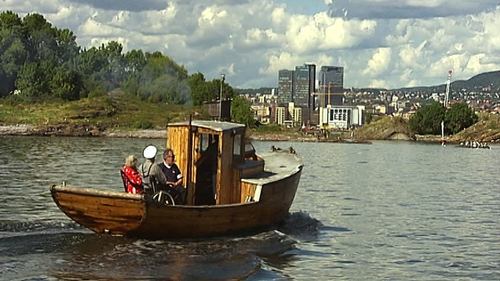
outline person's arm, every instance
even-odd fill
[[[182,186],[183,180],[183,178],[180,178],[179,180],[172,184],[175,186]]]
[[[157,164],[154,164],[153,168],[152,166],[151,174],[154,175],[158,183],[162,186],[168,186],[169,183],[168,182],[165,175],[161,169]]]
[[[142,186],[142,178],[138,171],[130,167],[126,169],[126,174],[129,181],[135,186]]]
[[[177,181],[173,183],[174,187],[181,186],[182,186],[183,180],[183,176],[180,171],[180,170],[177,166],[176,164],[174,167],[175,171],[176,169],[177,175]]]

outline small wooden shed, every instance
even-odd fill
[[[241,203],[241,177],[244,169],[245,155],[245,145],[244,141],[245,131],[245,125],[226,122],[197,120],[190,122],[173,123],[168,125],[167,147],[173,149],[176,156],[176,163],[184,176],[184,185],[187,189],[187,196],[186,205],[215,205]],[[264,163],[257,165],[262,171]]]

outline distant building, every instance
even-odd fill
[[[309,85],[310,87],[309,78],[309,68],[306,66],[296,66],[295,71],[295,80],[293,94],[293,102],[298,106],[305,107],[309,107]]]
[[[316,106],[314,93],[316,92],[317,86],[316,88],[317,83],[316,78],[316,65],[312,63],[307,63],[304,65],[308,67],[309,78],[308,97],[308,103],[307,107],[304,107],[303,115],[305,123],[309,124],[313,123],[317,123],[313,117],[314,110]]]
[[[275,122],[279,125],[284,125],[286,120],[287,114],[287,108],[283,106],[277,106],[279,107],[275,107]]]
[[[383,114],[387,114],[387,106],[386,106],[382,104],[375,104],[374,106],[373,104],[374,113]]]
[[[329,106],[320,108],[319,117],[320,127],[327,129],[347,129],[358,126],[362,126],[364,123],[364,116],[365,106]]]
[[[300,107],[302,113],[301,120],[305,120],[308,124],[311,119],[312,113],[314,110],[314,93],[316,90],[316,66],[313,64],[307,64],[300,66],[296,66],[294,70],[280,70],[278,73],[278,95],[277,102],[279,106],[286,106],[291,102],[293,102],[295,108]]]
[[[343,67],[333,66],[321,66],[319,74],[319,90],[317,94],[318,102],[319,107],[324,107],[328,105],[344,105],[343,83],[343,79],[344,71]]]
[[[293,102],[294,79],[294,71],[292,70],[280,70],[278,74],[278,96],[277,101],[279,105],[285,105],[289,103],[289,102]]]
[[[291,125],[292,127],[301,126],[302,124],[303,118],[303,112],[301,107],[295,107],[295,105],[293,102],[288,104],[288,112],[290,117]]]
[[[322,92],[321,92],[316,93],[316,94],[318,105],[318,107],[325,107],[329,105],[335,106],[339,106],[343,105],[345,101],[345,97],[343,93]]]
[[[271,112],[270,106],[269,106],[265,104],[260,104],[258,105],[251,105],[251,108],[254,113],[254,119],[255,119],[261,123],[264,124],[270,124]]]
[[[320,87],[326,87],[330,85],[330,87],[332,87],[331,91],[337,93],[343,92],[343,83],[344,69],[343,67],[335,66],[323,66],[320,68],[319,77],[318,76]]]

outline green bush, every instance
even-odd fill
[[[152,129],[154,127],[153,123],[147,120],[142,120],[134,122],[133,127],[139,129]]]
[[[434,101],[421,107],[409,120],[410,129],[417,134],[441,134],[441,122],[444,121],[446,133],[450,134],[455,134],[477,122],[478,118],[472,109],[470,109],[466,103],[457,103],[452,105],[449,109],[445,109],[440,103]]]

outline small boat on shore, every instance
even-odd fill
[[[51,187],[52,196],[58,207],[71,219],[97,233],[157,239],[172,238],[197,238],[237,234],[263,229],[278,224],[286,218],[295,196],[303,166],[302,161],[295,153],[288,150],[276,150],[258,155],[251,144],[245,141],[245,126],[237,123],[209,121],[192,121],[169,124],[167,146],[176,151],[177,163],[185,177],[187,195],[185,205],[159,205],[147,195],[133,194],[117,191],[100,190],[93,188],[74,187],[60,185]]]
[[[456,147],[464,148],[481,149],[491,149],[491,148],[487,143],[475,141],[467,141],[463,142],[459,142],[461,143]]]
[[[337,143],[356,144],[372,144],[372,142],[367,140],[346,139],[345,139],[317,139],[316,142],[322,142]]]

